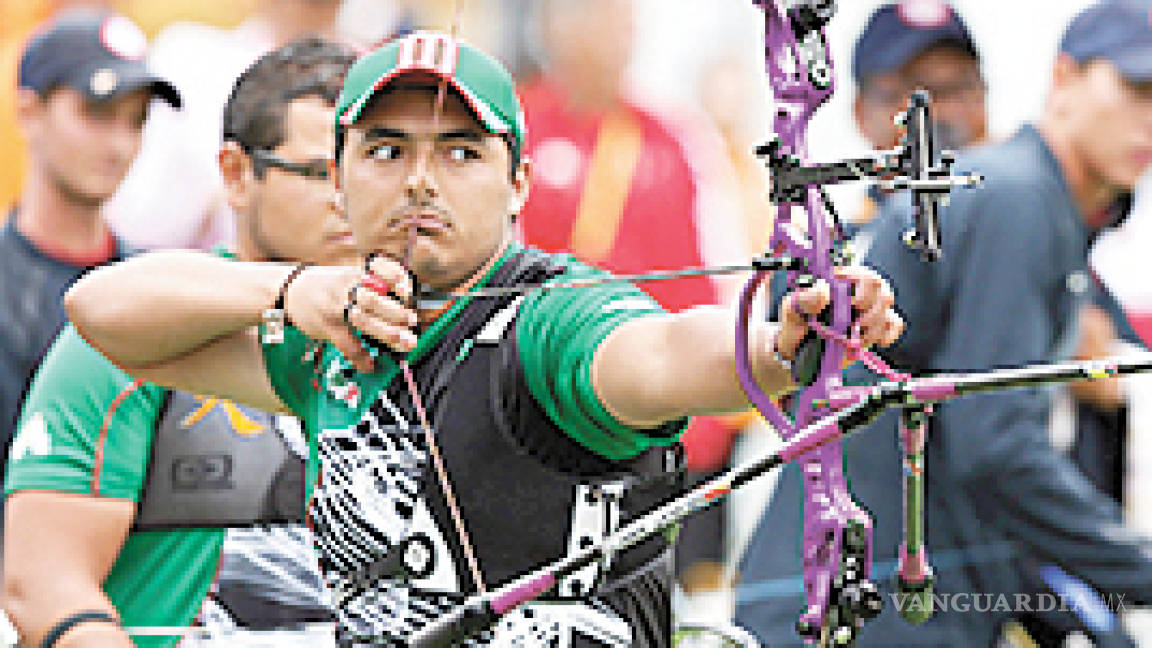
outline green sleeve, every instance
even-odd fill
[[[284,342],[277,344],[262,343],[262,350],[267,374],[278,397],[298,417],[307,419],[309,411],[315,403],[317,394],[318,362],[315,358],[319,357],[323,349],[296,328],[290,326],[285,328]]]
[[[619,325],[637,318],[661,314],[665,312],[652,298],[631,284],[604,284],[594,288],[560,289],[533,293],[524,300],[516,325],[517,345],[526,382],[532,395],[556,425],[577,442],[599,454],[613,460],[630,458],[653,446],[670,444],[676,441],[686,424],[686,420],[679,420],[655,429],[636,429],[621,424],[604,407],[592,388],[591,365],[595,351],[604,338]],[[557,281],[606,274],[601,271],[573,262],[568,271],[553,280]]]
[[[165,390],[157,386],[135,381],[92,347],[69,325],[62,332],[44,359],[30,387],[9,454],[5,488],[6,493],[32,489],[97,494],[102,496],[137,501],[141,492],[151,449],[151,435],[156,418],[163,405]]]

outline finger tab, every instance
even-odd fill
[[[387,281],[381,277],[373,273],[366,273],[361,276],[360,284],[381,296],[386,297],[390,296],[392,285]]]

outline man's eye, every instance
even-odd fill
[[[367,152],[370,158],[381,160],[394,160],[400,158],[400,150],[397,146],[386,144],[382,144],[370,148]]]
[[[449,149],[449,157],[452,161],[461,162],[479,159],[480,157],[479,153],[474,148],[463,146],[455,146]]]

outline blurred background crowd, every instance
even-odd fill
[[[529,0],[0,0],[0,216],[14,213],[26,186],[27,144],[18,125],[18,68],[25,45],[40,24],[62,11],[91,6],[119,11],[137,23],[148,40],[148,66],[178,90],[184,106],[151,103],[138,150],[115,192],[100,200],[102,216],[116,235],[132,248],[209,248],[237,237],[217,165],[223,108],[236,77],[264,52],[311,33],[363,48],[419,27],[451,29],[499,57],[517,77],[528,120],[528,155],[536,165],[532,195],[519,221],[526,242],[551,250],[566,250],[618,272],[738,262],[764,250],[773,214],[765,198],[765,177],[751,150],[769,135],[771,99],[763,74],[762,23],[750,0],[582,0],[564,3]],[[1092,0],[1019,0],[1015,2],[904,0],[898,13],[905,29],[933,32],[894,63],[883,59],[900,35],[875,24],[882,0],[843,1],[827,33],[840,90],[811,126],[811,158],[823,160],[856,157],[895,145],[889,122],[912,86],[932,89],[950,146],[961,148],[1003,140],[1042,111],[1064,27]],[[1152,500],[1146,494],[1152,473],[1152,390],[1148,379],[1135,378],[1108,388],[1061,392],[1050,409],[1053,447],[1070,454],[1094,484],[1121,504],[1124,525],[1152,534]],[[681,539],[679,611],[683,619],[728,620],[743,602],[799,593],[795,579],[756,584],[741,577],[741,559],[775,485],[770,477],[734,497],[730,507],[687,524]],[[1152,181],[1150,175],[1136,188],[1134,209],[1122,225],[1095,238],[1091,259],[1096,278],[1115,295],[1123,314],[1088,305],[1081,315],[1079,357],[1097,357],[1152,340],[1152,285],[1144,280],[1141,255],[1152,238]],[[769,450],[779,442],[755,416],[698,420],[685,437],[687,467],[697,477]],[[646,287],[671,309],[732,301],[740,279],[698,279]],[[883,197],[854,186],[832,190],[843,214],[864,224]],[[939,61],[920,58],[941,42],[950,46]],[[781,537],[781,551],[793,551],[799,538]],[[1094,408],[1091,426],[1085,424],[1084,403]],[[2,436],[10,437],[13,421],[2,421]],[[1147,636],[1131,617],[1132,636]]]

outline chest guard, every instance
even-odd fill
[[[215,528],[304,522],[304,460],[292,450],[277,428],[274,415],[223,400],[196,396],[186,392],[170,391],[156,423],[144,486],[138,506],[133,530],[140,531],[188,527]]]
[[[520,298],[475,299],[459,315],[455,326],[428,356],[413,368],[436,428],[436,437],[486,585],[496,586],[606,534],[641,511],[665,499],[679,486],[678,451],[656,448],[628,461],[610,461],[583,447],[560,430],[531,396],[521,370],[514,328]],[[440,486],[430,463],[421,458],[406,470],[396,464],[373,472],[400,477],[419,489],[414,499],[380,509],[389,511],[393,529],[379,554],[351,569],[348,548],[333,549],[343,584],[360,593],[382,578],[426,592],[465,594],[475,591]],[[609,592],[641,571],[668,569],[668,542],[660,536],[619,554],[606,571],[597,566],[564,582],[548,599],[568,599]],[[544,255],[526,250],[499,268],[489,285],[510,285],[542,281],[563,271]],[[390,437],[376,445],[425,451],[416,425],[360,425],[360,432]],[[371,409],[382,419],[389,412],[416,420],[402,382],[395,381]],[[362,502],[344,510],[358,519],[373,507]],[[410,490],[398,483],[390,491]],[[319,533],[324,522],[314,518]]]

